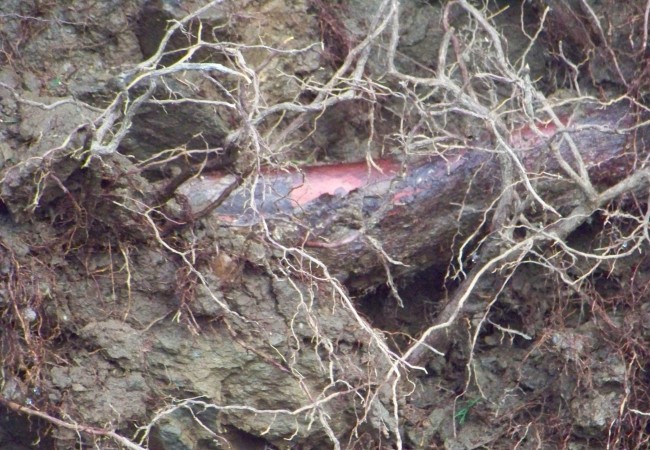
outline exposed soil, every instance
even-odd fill
[[[480,61],[495,66],[487,33],[469,33],[478,22],[458,6],[445,8],[445,2],[404,1],[400,7],[399,72],[425,78],[441,70],[440,44],[464,55],[450,65],[450,78],[464,87],[458,92],[397,79],[386,67],[391,33],[381,32],[353,61],[366,61],[358,80],[327,84],[355,48],[381,24],[373,21],[381,1],[222,1],[185,21],[208,1],[124,0],[118,2],[9,0],[0,2],[0,386],[0,449],[144,448],[154,450],[229,449],[416,448],[646,448],[650,439],[650,325],[647,186],[620,192],[602,205],[589,203],[575,179],[565,176],[542,140],[561,135],[547,111],[531,120],[523,102],[509,98],[513,83],[479,76],[463,85],[464,74]],[[490,18],[506,44],[506,58],[522,69],[543,95],[558,102],[563,119],[591,125],[572,136],[589,136],[590,150],[581,153],[595,188],[603,191],[646,167],[648,62],[643,36],[645,1],[499,1],[489,3]],[[505,234],[514,246],[556,219],[521,181],[507,192],[497,153],[499,130],[453,102],[472,97],[508,107],[485,109],[506,118],[508,137],[538,191],[563,215],[585,205],[586,212],[560,241],[535,241],[520,258],[505,259],[478,282],[452,325],[437,335],[435,350],[422,346],[410,363],[399,358],[439,319],[481,266],[505,248]],[[270,218],[250,203],[262,190],[292,204]],[[412,182],[419,175],[412,167],[436,167],[425,197]],[[322,96],[327,87],[343,99],[320,108],[296,110]],[[430,194],[454,174],[462,182],[442,197]],[[210,65],[168,73],[164,70],[184,62]],[[573,164],[578,160],[565,143],[558,150]],[[499,209],[500,200],[510,195],[516,207]],[[204,186],[219,179],[216,197]],[[543,29],[534,41],[528,39],[543,20]],[[179,29],[159,48],[174,23]],[[510,228],[499,214],[516,217]],[[367,177],[360,180],[357,168],[367,167]],[[355,64],[342,73],[353,79]]]

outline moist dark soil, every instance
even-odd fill
[[[406,266],[380,250],[381,229],[363,214],[365,196],[322,196],[318,218],[305,209],[270,221],[230,224],[212,213],[198,214],[182,191],[190,177],[231,175],[232,189],[253,183],[255,160],[279,173],[294,173],[302,166],[391,159],[398,162],[432,160],[434,153],[398,153],[403,141],[436,136],[435,145],[468,148],[488,151],[490,129],[482,120],[450,118],[436,131],[400,102],[407,98],[368,92],[322,110],[245,122],[252,97],[242,74],[255,82],[267,106],[288,102],[306,104],[320,93],[303,87],[324,84],[370,31],[382,2],[301,0],[213,2],[213,7],[183,24],[156,55],[167,30],[208,1],[124,0],[117,1],[5,0],[0,11],[0,449],[144,448],[155,450],[219,449],[422,448],[647,448],[650,410],[650,324],[647,192],[624,194],[592,212],[563,241],[578,253],[566,253],[558,244],[535,246],[525,257],[492,270],[444,335],[444,344],[410,367],[398,358],[441,314],[481,262],[489,259],[490,239],[499,234],[488,208],[502,188],[497,169],[489,178],[462,176],[467,188],[433,204],[463,204],[458,213],[405,209],[391,224],[434,222],[440,231],[429,236],[413,231],[394,241],[383,235],[390,254],[412,255]],[[627,95],[626,111],[642,111],[647,105],[647,56],[641,51],[645,1],[499,1],[487,5],[514,66],[525,56],[530,79],[549,99],[588,96],[606,101]],[[402,72],[425,78],[438,69],[439,51],[450,29],[467,30],[476,23],[456,7],[447,16],[444,2],[401,2],[399,62]],[[601,162],[589,168],[598,187],[606,188],[625,175],[645,168],[645,142],[640,131],[619,172],[598,173]],[[333,246],[309,247],[305,224],[333,240],[374,229],[362,255]],[[214,65],[204,70],[160,75],[156,85],[139,84],[137,76],[182,62],[199,35],[205,44],[186,60]],[[382,89],[393,82],[382,73],[390,40],[386,32],[373,47],[364,76]],[[540,169],[538,187],[567,211],[585,199],[564,184],[546,185]],[[414,105],[444,104],[453,100],[423,86],[412,89]],[[101,144],[120,141],[114,150],[102,152],[93,147],[116,99],[122,102]],[[237,131],[257,127],[274,145],[255,150]],[[463,57],[470,67],[481,52],[493,52],[479,32]],[[529,205],[518,212],[542,221],[551,220],[542,207]],[[302,117],[274,142],[277,125]],[[523,223],[511,236],[522,241],[530,224]],[[621,122],[614,123],[627,146],[631,141]],[[125,114],[137,99],[145,99],[131,118]],[[502,94],[477,90],[479,99]],[[589,258],[609,248],[609,258]],[[377,215],[388,199],[377,197]]]

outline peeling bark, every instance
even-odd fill
[[[429,266],[446,267],[453,251],[449,243],[470,235],[485,219],[502,189],[498,161],[491,149],[496,147],[487,137],[473,145],[437,156],[400,163],[394,160],[380,160],[374,167],[366,163],[342,164],[306,167],[291,171],[268,170],[238,189],[214,212],[213,220],[224,226],[255,227],[263,219],[273,231],[274,236],[287,245],[303,246],[332,268],[334,274],[354,289],[364,289],[385,281],[383,268],[389,258],[404,264],[391,267],[395,274],[405,275]],[[620,102],[605,109],[587,108],[578,117],[566,116],[564,131],[550,122],[516,129],[509,138],[509,144],[515,151],[539,195],[556,209],[565,211],[585,199],[576,183],[567,178],[550,146],[559,144],[560,154],[574,168],[578,165],[562,135],[567,134],[575,143],[593,184],[601,188],[610,186],[624,178],[644,149],[649,136],[647,128],[633,129],[635,116],[629,103]],[[195,211],[199,211],[237,178],[233,175],[214,173],[192,181],[181,188]]]

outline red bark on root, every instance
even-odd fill
[[[405,264],[394,268],[397,275],[415,272],[432,265],[446,267],[452,254],[452,245],[471,233],[485,220],[488,211],[502,191],[499,162],[495,152],[482,150],[496,148],[490,140],[443,155],[403,162],[379,160],[374,167],[365,162],[303,167],[298,170],[265,170],[234,191],[224,203],[215,210],[211,218],[224,226],[253,226],[263,219],[284,244],[310,247],[310,251],[331,267],[332,272],[352,288],[364,289],[385,280],[384,267],[388,256]],[[583,199],[581,191],[562,171],[549,145],[560,144],[561,155],[574,169],[577,164],[566,142],[560,143],[563,133],[569,134],[575,143],[594,185],[598,188],[608,187],[624,178],[642,153],[649,136],[648,127],[632,128],[636,122],[629,103],[621,102],[606,108],[585,108],[579,118],[565,117],[566,130],[559,130],[551,121],[539,123],[536,131],[527,126],[514,131],[508,141],[536,185],[537,193],[559,210]],[[188,197],[194,211],[199,211],[235,180],[233,175],[213,173],[187,183],[180,191]]]

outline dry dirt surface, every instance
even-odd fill
[[[457,0],[435,1],[409,0],[115,0],[0,0],[0,450],[55,449],[207,450],[212,449],[638,449],[650,446],[650,260],[650,217],[649,0]]]

